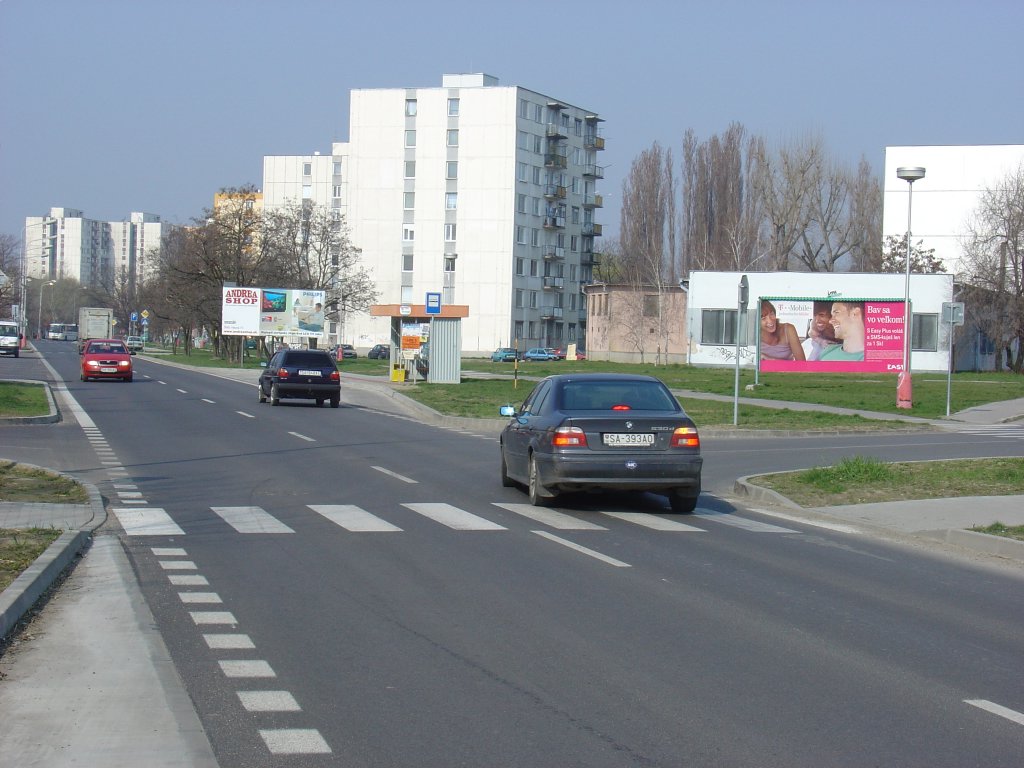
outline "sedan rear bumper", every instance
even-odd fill
[[[686,454],[673,455],[664,453],[645,455],[635,452],[628,454],[574,454],[566,452],[552,455],[535,454],[541,485],[555,491],[570,491],[588,488],[603,488],[613,490],[657,490],[692,489],[699,491],[701,484],[702,456]]]

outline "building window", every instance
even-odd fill
[[[523,214],[527,213],[527,194],[517,194],[517,212]]]
[[[656,294],[648,294],[643,296],[643,301],[642,312],[644,317],[658,317],[659,301],[659,296]]]
[[[583,136],[583,121],[577,117],[575,120],[575,136]]]
[[[408,242],[414,241],[414,228],[410,226],[403,227],[403,241]]]
[[[340,198],[342,195],[342,185],[333,185],[333,198]]]
[[[571,224],[580,224],[580,208],[576,206],[572,206],[571,213]]]
[[[522,337],[523,333],[523,321],[515,321],[514,326],[514,340],[517,344]]]
[[[938,314],[918,314],[914,313],[912,321],[912,350],[917,351],[938,351]]]
[[[405,104],[405,116],[415,116],[417,112],[417,99],[406,99]]]
[[[458,194],[454,192],[448,192],[445,196],[445,206],[446,210],[457,210],[457,202]]]
[[[460,102],[459,98],[449,98],[447,104],[447,112],[448,116],[454,117],[459,115]]]
[[[333,161],[333,175],[338,176],[342,174],[342,161]]]
[[[452,147],[457,147],[459,144],[459,133],[458,129],[449,129],[447,132],[447,146]]]
[[[531,245],[537,248],[540,244],[540,230],[535,228],[531,229]]]
[[[577,252],[578,248],[578,236],[572,235],[570,238],[570,252]]]
[[[446,179],[458,179],[458,161],[446,161]]]
[[[527,228],[523,226],[516,226],[516,243],[518,244],[525,245],[527,242]]]
[[[519,101],[519,109],[518,114],[520,118],[526,119],[528,116],[528,101],[522,97]]]
[[[405,178],[415,178],[416,172],[416,161],[405,161]]]
[[[446,255],[444,258],[443,271],[447,273],[454,273],[456,270],[456,256],[452,255]]]
[[[303,176],[311,176],[312,163],[303,163]]]
[[[529,291],[530,307],[532,309],[536,309],[538,305],[537,300],[538,296],[537,295],[537,291]]]
[[[517,172],[517,180],[520,182],[527,182],[529,178],[529,167],[527,163],[523,162],[519,162]]]
[[[530,135],[524,131],[519,131],[517,135],[517,147],[522,150],[529,150],[531,146]]]
[[[402,271],[405,272],[413,272],[414,259],[413,254],[403,254]]]
[[[534,184],[539,185],[542,183],[542,169],[539,167],[533,167],[532,180]]]
[[[534,138],[533,152],[536,154],[543,154],[543,143],[542,138],[537,134]]]
[[[412,291],[414,286],[402,286],[400,294],[400,300],[402,304],[412,304],[413,295]]]
[[[445,242],[456,242],[457,225],[453,223],[448,223],[444,225],[444,238]]]
[[[702,309],[701,344],[713,344],[732,345],[736,344],[736,319],[737,311],[733,309]]]
[[[405,147],[411,148],[416,146],[416,130],[405,130]]]
[[[538,264],[536,260],[530,260],[530,276],[534,277],[538,276]]]
[[[523,295],[524,291],[521,289],[515,289],[515,307],[520,309],[524,307],[523,300]]]
[[[543,123],[543,109],[542,105],[538,104],[533,105],[533,120],[538,123]]]
[[[405,192],[403,195],[403,203],[404,209],[409,210],[415,208],[415,192]]]
[[[523,276],[525,273],[525,259],[522,257],[516,257],[516,263],[515,274],[518,276]]]

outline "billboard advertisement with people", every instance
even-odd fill
[[[775,297],[761,297],[759,304],[759,329],[758,362],[760,370],[767,372],[896,372],[902,370],[904,335],[905,305],[903,299]]]

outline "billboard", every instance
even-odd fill
[[[222,297],[222,335],[320,337],[324,331],[325,317],[324,312],[325,292],[321,290],[287,289],[247,287],[224,287]]]
[[[759,342],[757,350],[759,369],[766,372],[897,372],[902,370],[905,320],[905,304],[903,299],[827,297],[762,297],[759,302]]]

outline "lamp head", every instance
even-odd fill
[[[900,167],[896,169],[898,178],[912,184],[912,183],[925,177],[926,171],[925,167]]]

